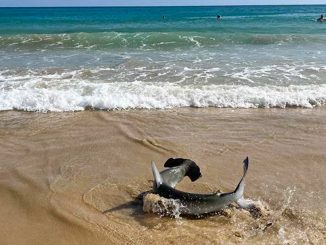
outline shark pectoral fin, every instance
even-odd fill
[[[161,176],[156,166],[154,161],[151,162],[152,171],[156,185],[157,188],[161,187],[159,186],[162,185],[163,181]]]

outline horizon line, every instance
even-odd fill
[[[310,5],[318,6],[322,6],[326,5],[326,3],[322,4],[317,3],[313,3],[311,4],[238,4],[206,5],[128,5],[130,6],[124,5],[83,5],[67,6],[63,5],[43,6],[0,6],[0,8],[53,8],[51,7],[58,8],[75,8],[73,7],[85,8],[89,7],[92,8],[103,7],[116,8],[141,7],[222,7],[253,6],[312,6]]]

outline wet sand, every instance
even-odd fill
[[[326,240],[326,109],[258,109],[250,110],[214,109],[199,109],[191,108],[159,111],[90,111],[71,113],[33,113],[10,111],[0,113],[0,220],[2,224],[0,235],[0,244],[178,244],[182,243],[221,244],[235,243],[256,244],[305,243],[324,244]],[[142,212],[142,202],[136,198],[141,193],[152,189],[150,163],[154,159],[161,170],[168,157],[192,158],[201,168],[203,177],[193,184],[187,179],[178,187],[184,190],[200,192],[227,191],[234,189],[242,173],[242,160],[247,156],[251,159],[244,196],[260,203],[269,209],[262,217],[253,217],[249,212],[232,208],[225,214],[196,219],[162,217]]]

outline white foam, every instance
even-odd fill
[[[170,216],[180,220],[181,210],[185,207],[181,204],[180,200],[174,199],[167,199],[156,194],[148,193],[150,194],[145,195],[143,199],[143,211],[147,213],[151,213],[158,214],[161,216]]]
[[[210,107],[253,108],[257,108],[261,107],[265,108],[278,107],[283,108],[291,106],[296,107],[312,108],[316,106],[322,106],[326,104],[326,84],[318,85],[262,86],[232,85],[207,85],[203,86],[161,82],[144,82],[140,81],[130,82],[114,82],[88,81],[78,80],[72,76],[66,76],[64,80],[57,74],[52,74],[50,80],[42,78],[35,79],[25,78],[28,82],[24,81],[16,82],[4,82],[0,83],[0,110],[11,110],[16,109],[20,110],[45,112],[50,111],[79,111],[89,107],[108,110],[119,109],[134,109],[138,108],[149,109],[161,109],[177,107]]]

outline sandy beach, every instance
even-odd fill
[[[182,243],[221,244],[237,243],[284,244],[322,244],[326,242],[326,177],[326,151],[326,109],[247,109],[212,109],[181,108],[166,110],[95,111],[60,113],[32,113],[16,111],[0,112],[0,220],[3,225],[0,231],[0,244],[178,244]],[[260,203],[269,210],[260,217],[253,217],[248,211],[231,208],[226,214],[212,216],[202,219],[173,218],[144,213],[138,195],[151,189],[152,181],[150,161],[155,160],[159,169],[163,169],[163,164],[169,157],[181,157],[193,159],[201,168],[203,177],[193,184],[187,178],[179,185],[180,189],[202,193],[220,190],[233,190],[242,174],[241,162],[248,155],[250,159],[250,166],[246,184],[245,197]]]

